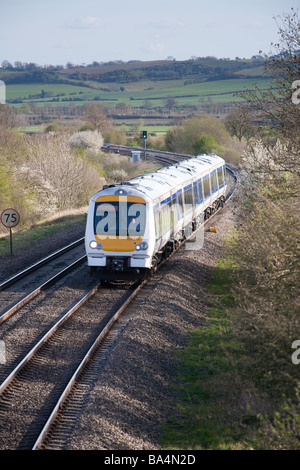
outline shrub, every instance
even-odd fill
[[[84,131],[75,133],[69,138],[69,143],[72,148],[82,148],[89,151],[93,153],[99,153],[104,143],[104,141],[101,133],[95,130],[86,130]]]

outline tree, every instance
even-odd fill
[[[252,138],[254,133],[252,121],[251,107],[248,105],[242,104],[238,104],[231,109],[229,113],[225,119],[225,125],[231,135],[236,137],[241,142],[244,137],[248,141],[251,136]]]
[[[22,168],[23,178],[28,180],[29,184],[34,187],[35,191],[38,195],[38,206],[42,216],[59,210],[63,210],[81,205],[86,204],[90,195],[97,189],[98,178],[94,171],[91,171],[85,160],[76,155],[75,151],[70,147],[69,142],[66,137],[58,134],[47,133],[36,137],[35,139],[29,138],[27,152],[28,158]]]
[[[102,135],[97,131],[85,130],[87,131],[76,132],[78,133],[73,134],[69,140],[70,146],[73,148],[82,148],[89,151],[93,153],[99,153],[104,143]]]
[[[207,116],[202,116],[200,117],[195,117],[185,120],[181,124],[174,127],[169,131],[167,132],[165,140],[167,150],[173,152],[184,153],[193,155],[195,151],[194,145],[199,138],[204,134],[212,136],[219,148],[219,149],[223,146],[227,146],[231,140],[223,122],[213,117]]]
[[[112,122],[106,115],[103,109],[103,106],[99,103],[89,102],[84,107],[84,115],[87,120],[87,122],[91,125],[93,129],[99,131],[105,138],[114,131],[114,127]]]
[[[257,86],[254,91],[248,91],[238,94],[248,102],[256,113],[258,118],[268,131],[266,143],[273,143],[279,138],[286,146],[287,152],[274,157],[277,163],[280,167],[283,173],[287,171],[294,172],[299,176],[300,172],[299,160],[300,140],[300,104],[294,99],[298,92],[297,86],[300,75],[300,20],[297,13],[291,8],[291,12],[278,17],[279,35],[279,41],[276,45],[272,44],[274,51],[271,55],[265,56],[266,64],[266,73],[273,78],[272,85],[269,90],[260,90]]]
[[[169,109],[176,107],[177,103],[174,97],[170,95],[165,99],[165,107]]]
[[[8,69],[6,70],[13,69],[13,65],[7,60],[3,60],[1,65],[3,69]]]
[[[201,154],[204,153],[212,153],[216,148],[216,142],[214,138],[211,134],[202,134],[196,141],[194,144],[194,149],[195,155]]]
[[[0,102],[0,129],[7,129],[15,127],[17,123],[17,118],[16,116],[6,104],[1,104]]]

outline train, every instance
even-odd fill
[[[226,188],[226,165],[224,159],[214,154],[202,154],[180,162],[134,178],[124,182],[106,185],[90,198],[86,222],[85,239],[85,248],[90,275],[98,274],[100,280],[112,281],[133,280],[143,279],[154,274],[161,260],[167,257],[207,219],[221,206],[225,204]]]

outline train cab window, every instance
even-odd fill
[[[145,204],[135,203],[123,203],[115,201],[104,202],[100,201],[95,204],[94,225],[94,234],[103,237],[130,236],[141,236],[145,233],[146,213],[146,209]]]
[[[210,194],[211,190],[210,192],[210,182],[209,177],[208,175],[203,178],[203,179],[204,198],[207,198]]]

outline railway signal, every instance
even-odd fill
[[[147,136],[147,132],[148,131],[144,130],[142,132],[142,138],[144,142],[144,159],[146,159],[146,144]]]

